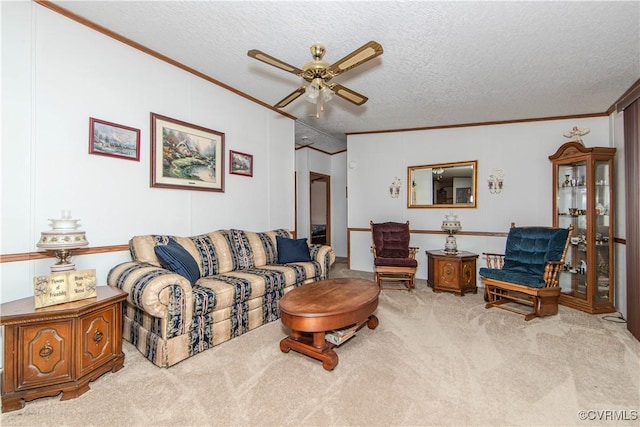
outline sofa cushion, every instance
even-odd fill
[[[285,238],[292,238],[291,233],[285,229],[278,229],[266,232],[255,233],[260,244],[258,248],[254,248],[254,262],[256,267],[261,267],[265,265],[278,264],[277,240],[277,236]],[[249,240],[253,243],[252,239]]]
[[[200,271],[198,265],[190,253],[174,240],[169,240],[166,245],[158,245],[154,247],[154,250],[156,255],[160,261],[162,267],[172,271],[188,279],[193,286],[200,277]]]
[[[194,315],[200,315],[247,301],[285,288],[294,284],[295,279],[288,283],[285,272],[271,269],[250,269],[246,270],[239,270],[200,279],[194,289],[198,288],[199,292],[194,292]]]
[[[193,289],[199,291],[194,293],[194,315],[200,315],[215,311],[261,297],[265,295],[269,295],[291,286],[299,286],[305,283],[309,283],[320,279],[322,270],[320,263],[315,261],[300,263],[292,263],[285,265],[268,265],[262,268],[234,271],[209,277],[201,277]]]
[[[219,231],[215,231],[207,234],[190,237],[188,238],[193,246],[193,250],[197,254],[196,261],[200,263],[201,269],[201,276],[204,277],[213,275],[232,270],[232,264],[230,255],[231,251],[229,244],[223,233]]]
[[[245,231],[241,230],[231,229],[226,232],[226,236],[230,245],[233,262],[233,270],[241,270],[253,268],[255,266],[252,248],[247,235]]]
[[[276,238],[277,244],[278,260],[278,264],[284,264],[298,262],[307,262],[311,260],[307,238],[295,239],[290,239],[277,236]]]
[[[156,266],[161,268],[161,264],[155,253],[155,245],[166,245],[170,239],[170,236],[152,235],[142,235],[140,236],[135,236],[129,240],[129,248],[132,260]]]
[[[263,266],[277,263],[277,255],[276,236],[291,238],[291,231],[284,229],[274,230],[260,233],[240,230],[219,230],[192,237],[183,237],[168,235],[147,235],[135,236],[128,242],[132,260],[153,265],[158,267],[162,266],[153,248],[157,245],[166,245],[169,240],[175,240],[188,251],[199,265],[201,277],[223,274],[238,269],[243,269]]]

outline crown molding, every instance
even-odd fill
[[[520,123],[557,120],[576,119],[585,118],[602,117],[610,115],[606,112],[602,112],[600,113],[594,113],[575,115],[559,116],[555,116],[536,118],[520,119],[497,121],[492,121],[472,123],[445,125],[423,127],[409,128],[394,129],[370,131],[352,132],[346,133],[346,135],[355,135],[370,134],[385,133],[404,132],[430,130],[470,127]]]
[[[625,109],[636,100],[640,99],[640,79],[638,79],[631,87],[624,92],[621,96],[607,111],[608,114],[611,114],[615,112],[621,112]]]

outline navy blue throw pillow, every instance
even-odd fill
[[[171,239],[167,245],[157,245],[154,249],[156,255],[159,259],[162,266],[167,269],[176,273],[186,278],[187,278],[193,286],[200,277],[200,271],[197,263],[188,251],[181,246],[180,244]]]
[[[284,238],[280,236],[276,236],[278,257],[278,264],[283,264],[297,262],[307,262],[311,260],[309,249],[307,242],[307,238],[295,239]]]

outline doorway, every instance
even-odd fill
[[[314,172],[310,172],[310,228],[311,243],[316,244],[330,245],[331,215],[330,192],[330,176]]]

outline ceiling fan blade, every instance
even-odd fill
[[[363,104],[369,101],[367,97],[358,93],[339,84],[332,84],[328,87],[338,96],[358,106]]]
[[[374,41],[370,41],[338,61],[328,67],[324,72],[327,76],[334,77],[382,54],[383,50],[382,46],[378,43]]]
[[[286,63],[271,56],[261,51],[256,49],[248,50],[248,56],[283,70],[300,76],[303,72],[303,70]]]
[[[305,92],[305,87],[300,87],[288,95],[276,104],[273,106],[276,108],[282,108],[286,106],[291,102],[300,96]]]

